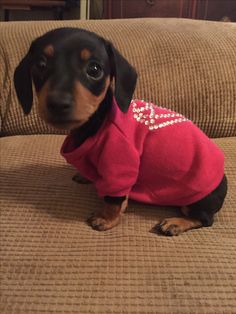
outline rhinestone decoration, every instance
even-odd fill
[[[189,120],[182,115],[178,113],[173,112],[170,110],[166,108],[160,107],[161,106],[158,107],[154,104],[150,102],[147,102],[143,100],[141,102],[142,107],[138,107],[137,103],[133,100],[132,99],[131,104],[133,107],[133,116],[136,121],[145,125],[150,129],[148,130],[155,130],[161,128],[162,128],[173,125],[177,123],[181,123]],[[160,108],[166,110],[167,110],[171,113],[156,114],[155,108]],[[161,119],[168,119],[163,122],[157,121]]]

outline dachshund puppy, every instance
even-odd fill
[[[75,28],[59,28],[51,31],[33,41],[28,52],[15,70],[14,80],[17,96],[26,115],[30,113],[33,98],[32,85],[33,80],[38,99],[38,111],[41,118],[54,127],[70,130],[60,152],[68,162],[77,168],[80,174],[95,185],[99,196],[104,197],[104,207],[100,209],[89,218],[88,222],[95,230],[107,230],[117,225],[122,214],[128,206],[128,198],[151,204],[181,207],[182,217],[166,219],[156,226],[155,230],[169,236],[177,235],[190,229],[211,226],[216,212],[222,207],[227,191],[227,182],[224,172],[224,155],[217,146],[190,121],[180,114],[141,100],[132,100],[137,78],[136,71],[111,43],[91,32]],[[113,79],[115,88],[110,87]]]

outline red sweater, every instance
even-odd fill
[[[114,100],[112,109],[102,126],[96,134],[88,139],[79,147],[75,147],[73,139],[70,135],[66,138],[61,150],[61,155],[71,164],[86,178],[93,182],[100,196],[121,196],[128,195],[131,199],[151,204],[181,206],[193,203],[203,198],[218,186],[224,175],[224,156],[220,149],[198,128],[190,121],[181,115],[169,110],[144,101],[133,100],[127,113],[121,112]]]

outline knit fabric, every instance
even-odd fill
[[[84,176],[93,182],[100,196],[122,196],[127,195],[134,200],[157,205],[189,205],[203,198],[217,187],[224,174],[224,155],[207,136],[190,121],[181,115],[167,109],[158,107],[154,104],[138,100],[133,100],[127,113],[121,113],[115,101],[109,114],[103,125],[95,135],[89,138],[79,147],[75,147],[73,136],[69,135],[66,139],[61,151],[62,155]]]

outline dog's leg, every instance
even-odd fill
[[[187,217],[175,217],[171,218],[168,218],[164,220],[159,224],[154,227],[156,231],[158,231],[167,236],[176,236],[188,230],[202,227],[202,223],[200,220]],[[183,207],[182,211],[183,213],[187,213],[187,209]]]
[[[173,218],[168,218],[163,221],[154,227],[153,231],[158,231],[168,236],[178,235],[188,230],[196,228],[204,227],[208,227],[212,225],[214,221],[214,217],[215,213],[219,211],[222,207],[227,193],[227,179],[225,175],[224,175],[223,179],[215,190],[199,201],[182,208],[181,210],[185,217]]]
[[[103,208],[96,213],[91,216],[88,220],[88,222],[95,230],[104,231],[112,228],[117,225],[120,221],[121,216],[124,212],[126,209],[128,205],[128,198],[129,197],[125,196],[123,197],[119,197],[115,198],[109,197],[105,197],[105,203]]]
[[[90,181],[89,180],[85,178],[81,175],[78,173],[76,173],[72,178],[72,180],[76,182],[76,183],[83,184],[89,184],[92,182]]]

